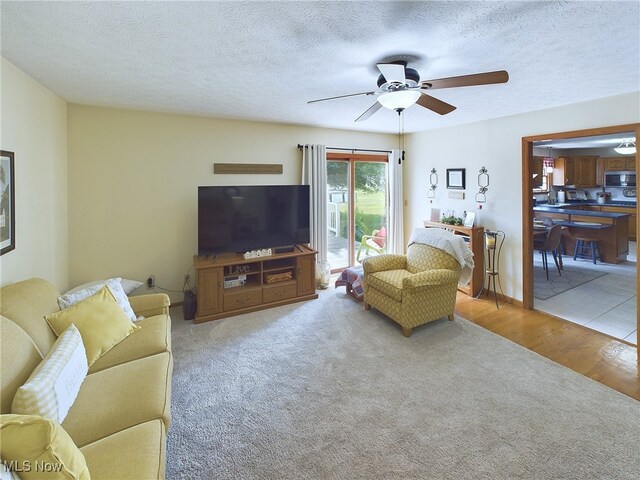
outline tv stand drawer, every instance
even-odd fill
[[[291,281],[289,282],[272,285],[268,285],[263,286],[263,297],[264,303],[268,303],[277,301],[296,297],[297,293],[297,285],[295,281]]]
[[[262,304],[262,293],[260,288],[253,288],[250,290],[246,290],[230,293],[224,293],[223,300],[223,311],[229,311]]]

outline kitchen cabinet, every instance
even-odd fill
[[[630,157],[616,157],[604,158],[605,162],[605,171],[631,171],[636,170],[636,156]]]
[[[559,157],[554,160],[554,170],[552,176],[552,185],[557,186],[574,185],[575,181],[575,160],[571,157]]]
[[[543,157],[538,156],[534,156],[530,164],[530,172],[532,176],[532,188],[541,188],[542,184],[543,173]]]
[[[636,225],[637,217],[637,211],[636,207],[609,206],[600,207],[602,212],[621,213],[630,214],[629,221],[628,229],[629,241],[636,241],[637,235],[637,223]]]
[[[636,222],[637,214],[637,209],[633,206],[621,206],[617,205],[613,206],[605,205],[602,206],[598,205],[573,205],[569,208],[572,210],[582,210],[600,212],[618,213],[629,214],[629,218],[628,233],[630,241],[636,241],[637,233],[637,226]]]
[[[606,159],[604,158],[597,158],[596,161],[596,167],[595,178],[596,186],[603,186],[604,184],[604,175],[606,163]]]
[[[579,188],[587,188],[596,186],[596,157],[575,157],[574,160],[574,185]]]
[[[571,157],[562,157],[556,158],[554,163],[553,186],[573,186],[577,188],[590,188],[596,186],[596,156],[573,156]]]

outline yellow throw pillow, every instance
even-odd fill
[[[68,308],[44,317],[58,337],[73,323],[79,331],[83,341],[89,366],[91,366],[95,361],[128,336],[134,331],[140,328],[129,319],[118,304],[109,288],[105,286],[99,292],[80,302]]]
[[[68,480],[73,479],[90,480],[90,475],[83,455],[63,428],[58,424],[48,419],[35,415],[0,415],[0,455],[4,463],[10,471],[16,472],[22,480],[39,479],[55,480],[60,479]]]

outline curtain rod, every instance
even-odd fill
[[[354,149],[344,148],[334,147],[326,147],[326,149],[333,150],[345,151],[354,153],[357,152],[366,152],[387,153],[391,153],[391,151],[389,150],[383,150],[361,149],[358,148]],[[297,146],[298,149],[307,148],[305,145],[299,144]]]

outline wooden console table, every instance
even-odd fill
[[[239,254],[222,254],[214,258],[194,256],[194,262],[196,273],[197,307],[195,324],[296,302],[318,298],[315,279],[315,262],[316,251],[304,245],[296,245],[293,252],[248,259]],[[245,276],[246,280],[244,285],[225,288],[225,282],[240,276]],[[269,284],[273,280],[280,280]]]
[[[470,296],[476,296],[480,294],[483,289],[484,283],[484,227],[468,227],[452,225],[435,222],[424,221],[424,227],[434,227],[443,228],[451,231],[456,234],[461,235],[466,239],[473,254],[474,260],[474,266],[470,282],[467,286],[458,286],[458,290],[463,292]]]

